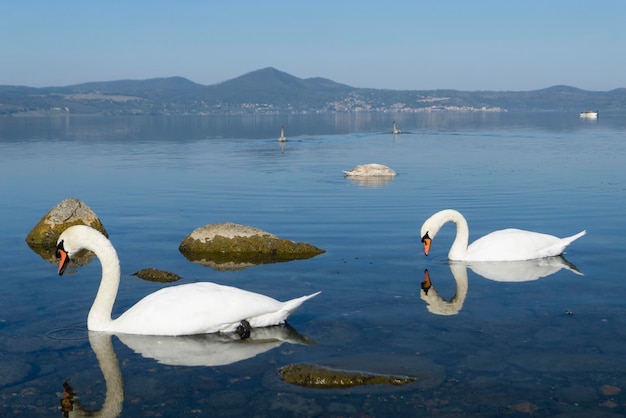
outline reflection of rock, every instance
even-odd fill
[[[402,385],[415,382],[415,378],[403,376],[389,376],[365,373],[363,372],[338,370],[314,365],[300,364],[293,364],[282,367],[279,371],[279,375],[285,382],[301,386],[313,388],[326,389],[346,388],[355,386],[381,384]]]
[[[278,326],[251,329],[250,337],[244,340],[240,339],[236,333],[223,334],[223,333],[173,337],[167,336],[153,336],[122,334],[116,334],[120,341],[137,353],[146,358],[151,358],[163,364],[187,366],[216,366],[227,365],[251,358],[277,347],[285,343],[310,345],[314,343],[286,324]]]
[[[181,280],[181,277],[174,273],[169,272],[152,268],[148,268],[140,270],[132,274],[144,280],[155,282],[164,283],[169,283]]]
[[[248,265],[265,264],[310,258],[325,252],[325,251],[307,243],[290,241],[256,228],[232,223],[209,224],[198,228],[185,238],[179,246],[179,251],[190,261],[213,267],[217,269],[235,269],[248,267]]]
[[[195,254],[192,256],[186,256],[188,260],[194,263],[203,265],[203,266],[212,268],[218,271],[231,271],[242,270],[256,265],[256,263],[248,262],[222,261],[204,258],[192,258],[197,256]],[[214,255],[209,255],[206,257],[211,257]]]
[[[108,237],[108,235],[100,220],[90,207],[76,198],[70,197],[61,202],[49,211],[27,235],[26,240],[30,248],[45,259],[56,263],[55,251],[58,238],[62,232],[70,226],[78,224],[83,224],[91,226],[101,232]],[[71,261],[73,266],[88,264],[91,261],[92,255],[82,260],[80,255]]]

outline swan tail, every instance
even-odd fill
[[[545,250],[543,256],[547,256],[562,255],[567,247],[574,241],[586,234],[586,229],[576,234],[569,237],[562,238],[556,243]]]
[[[574,241],[583,236],[586,234],[586,230],[584,230],[580,232],[579,233],[572,236],[568,237],[562,239],[565,246],[569,245],[570,244]]]
[[[316,296],[322,292],[317,292],[313,294],[293,299],[282,303],[281,307],[275,311],[253,317],[248,319],[252,327],[256,328],[276,325],[284,323],[291,313],[293,312],[306,301]]]
[[[305,296],[297,298],[284,302],[284,305],[281,311],[286,312],[288,316],[293,312],[301,305],[306,301],[320,294],[322,292],[318,291],[319,292]]]

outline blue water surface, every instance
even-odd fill
[[[76,391],[75,412],[94,409],[110,416],[619,416],[626,414],[626,286],[624,278],[626,183],[626,114],[605,114],[592,123],[566,113],[436,113],[291,116],[0,118],[0,416],[60,416],[64,381]],[[182,282],[213,281],[262,293],[283,300],[322,290],[289,318],[290,329],[279,328],[248,342],[213,336],[164,340],[147,337],[93,335],[86,330],[86,317],[99,283],[100,265],[97,261],[59,278],[54,265],[29,249],[24,237],[50,209],[67,197],[76,197],[91,207],[102,221],[121,258],[122,280],[114,311],[116,316],[142,297],[167,285],[137,279],[132,273],[150,266],[182,275]],[[470,226],[470,241],[499,228],[516,227],[565,237],[586,229],[588,233],[571,245],[557,267],[527,263],[489,269],[448,263],[447,252],[456,232],[451,224],[441,230],[428,257],[423,255],[419,235],[421,223],[436,210],[455,208],[464,214]],[[177,251],[181,240],[199,225],[230,221],[252,226],[292,240],[308,242],[327,251],[316,258],[223,272],[190,262]],[[286,383],[279,378],[279,368],[289,364],[309,364],[351,371],[414,377],[416,382],[406,385],[376,385],[339,389],[313,389]],[[369,183],[344,178],[342,171],[367,162],[390,165],[398,174],[392,181]],[[205,365],[186,365],[174,362],[170,354],[197,350]],[[427,269],[433,286],[426,294],[420,287]],[[391,121],[395,119],[403,134],[391,135]],[[268,341],[286,334],[291,338],[281,344]],[[276,141],[284,124],[287,143]],[[151,351],[161,346],[171,357]]]

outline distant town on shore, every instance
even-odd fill
[[[185,115],[238,114],[292,114],[354,112],[387,112],[391,113],[450,112],[569,111],[580,112],[589,109],[608,111],[623,111],[626,107],[626,87],[604,92],[587,91],[568,86],[556,86],[531,91],[398,90],[357,88],[322,78],[299,78],[273,68],[264,68],[215,85],[201,85],[182,77],[157,78],[144,80],[126,80],[86,83],[61,87],[0,86],[0,116],[101,115]]]

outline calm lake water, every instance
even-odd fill
[[[626,416],[626,278],[624,274],[626,186],[626,114],[601,114],[597,121],[580,120],[577,114],[553,113],[505,114],[433,114],[413,115],[373,115],[128,118],[0,118],[0,416],[62,416],[60,401],[66,380],[76,393],[73,416],[99,409],[103,416],[534,416]],[[98,214],[121,258],[122,280],[113,315],[118,315],[144,296],[166,285],[142,280],[131,274],[149,266],[182,275],[182,282],[213,281],[262,293],[284,300],[322,290],[289,318],[290,329],[278,328],[245,342],[212,337],[167,339],[89,334],[85,321],[99,283],[100,265],[96,260],[74,274],[59,277],[55,266],[31,250],[24,240],[29,230],[53,207],[71,195],[82,200]],[[469,266],[447,263],[447,252],[456,232],[450,224],[438,235],[429,258],[423,255],[418,229],[430,214],[445,208],[461,210],[470,224],[470,241],[494,230],[512,226],[566,237],[586,228],[587,234],[567,248],[565,259],[494,266]],[[198,226],[227,221],[253,226],[295,241],[306,241],[327,251],[312,259],[257,266],[235,271],[218,271],[187,261],[177,250],[182,239]],[[416,382],[403,386],[375,385],[341,389],[311,389],[282,382],[277,371],[287,364],[310,364],[352,371],[415,377]],[[342,171],[373,161],[396,169],[398,177],[385,183],[366,184],[344,178]],[[427,268],[434,287],[425,295],[420,286]],[[404,132],[394,137],[390,132],[393,118]],[[282,146],[277,140],[282,124],[289,141]]]

